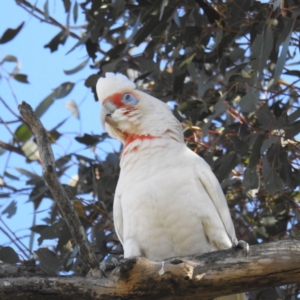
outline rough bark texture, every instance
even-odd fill
[[[73,205],[59,181],[57,177],[54,157],[48,137],[47,132],[33,111],[30,105],[23,101],[18,108],[22,117],[30,127],[37,141],[38,148],[42,163],[43,175],[46,182],[55,200],[59,206],[68,225],[74,239],[78,245],[80,254],[82,259],[94,274],[100,276],[99,267],[98,269],[99,264],[94,253],[91,248],[86,237],[86,234]]]
[[[242,292],[298,282],[300,281],[300,240],[290,240],[252,246],[247,256],[243,250],[231,249],[187,257],[171,258],[163,262],[155,262],[142,258],[135,258],[123,260],[120,265],[108,274],[106,278],[83,277],[44,277],[38,276],[33,271],[29,272],[25,267],[0,265],[0,299],[7,299],[42,299],[100,299],[209,299],[223,295]]]

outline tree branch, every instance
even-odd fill
[[[0,293],[1,299],[16,299],[16,295],[41,297],[41,295],[45,296],[54,295],[56,300],[61,299],[66,295],[73,299],[184,299],[210,299],[220,296],[265,288],[273,286],[290,284],[300,282],[300,242],[296,240],[287,240],[273,243],[251,246],[247,257],[244,250],[228,249],[195,256],[172,258],[163,262],[154,262],[144,258],[132,258],[123,260],[119,266],[108,274],[106,278],[56,277],[40,278],[34,273],[28,273],[21,278],[23,270],[19,266],[11,267],[9,272],[5,265],[0,265],[0,281]]]
[[[59,206],[68,225],[73,237],[79,248],[79,252],[82,259],[93,272],[93,276],[100,276],[99,264],[94,253],[91,248],[86,236],[86,234],[73,205],[59,181],[56,174],[54,157],[46,131],[42,124],[33,111],[30,105],[23,101],[18,107],[22,117],[30,127],[37,141],[38,148],[42,163],[43,175],[46,182],[55,200]]]
[[[70,28],[65,26],[64,26],[52,17],[50,16],[48,17],[49,21],[46,20],[32,13],[35,11],[39,13],[40,15],[44,17],[44,12],[29,2],[25,0],[16,0],[17,5],[18,5],[37,18],[41,21],[50,24],[54,25],[65,31],[69,31],[68,32],[72,37],[77,39],[80,40],[80,37],[76,34],[68,29]],[[26,8],[28,7],[29,9]]]

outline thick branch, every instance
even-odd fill
[[[34,113],[30,105],[23,101],[22,103],[18,108],[23,118],[30,127],[37,141],[38,148],[42,163],[43,175],[46,182],[54,198],[59,206],[68,225],[74,239],[79,247],[79,250],[82,260],[94,271],[98,270],[99,264],[94,253],[93,252],[87,239],[85,231],[81,223],[73,205],[69,199],[64,189],[58,180],[55,168],[55,161],[48,137],[45,129],[40,121]]]
[[[162,262],[155,262],[142,258],[134,258],[125,260],[105,278],[98,279],[73,277],[69,278],[42,278],[29,276],[21,278],[16,278],[20,271],[12,273],[10,278],[7,269],[5,275],[0,264],[0,278],[5,276],[6,280],[0,280],[0,299],[14,298],[20,294],[19,298],[36,295],[37,299],[42,296],[55,295],[55,299],[67,299],[62,297],[67,295],[73,299],[208,299],[229,294],[300,282],[300,242],[296,240],[291,240],[251,246],[247,257],[243,250],[229,249],[195,256],[174,258],[165,261],[162,270]]]

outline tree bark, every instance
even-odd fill
[[[233,249],[223,250],[195,256],[171,258],[162,262],[156,262],[143,258],[134,258],[124,259],[117,268],[105,273],[107,277],[102,278],[88,277],[42,277],[22,266],[0,265],[0,299],[23,299],[28,296],[32,299],[89,299],[210,299],[220,296],[265,288],[275,286],[300,282],[300,240],[286,240],[273,243],[251,246],[248,255],[243,250]]]
[[[91,248],[86,236],[86,233],[79,219],[72,202],[69,199],[66,192],[60,183],[57,176],[54,156],[52,150],[48,137],[47,132],[39,119],[33,111],[30,105],[23,101],[18,107],[19,110],[22,117],[31,129],[37,141],[38,148],[42,163],[43,176],[54,198],[62,212],[65,220],[66,221],[74,239],[79,247],[79,252],[82,259],[93,273],[96,276],[101,276],[99,269],[99,264],[94,253]]]

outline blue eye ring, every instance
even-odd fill
[[[121,100],[124,104],[129,105],[134,105],[138,104],[139,101],[137,99],[133,94],[128,93],[124,93],[122,96],[122,100]]]

